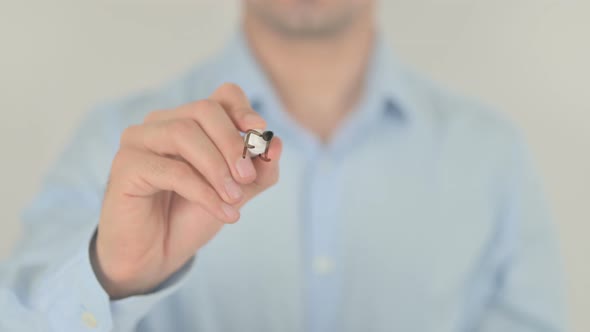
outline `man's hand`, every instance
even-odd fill
[[[239,218],[239,208],[257,194],[273,185],[278,179],[278,163],[282,147],[280,139],[274,138],[269,154],[272,162],[265,162],[259,159],[242,158],[243,140],[239,132],[254,128],[266,128],[266,123],[250,106],[246,97],[240,88],[232,84],[224,84],[206,100],[201,100],[175,109],[153,112],[146,117],[143,124],[130,127],[123,133],[119,150],[112,164],[109,183],[105,195],[96,239],[90,250],[94,270],[103,287],[113,299],[150,291],[182,266],[227,223],[235,223]]]

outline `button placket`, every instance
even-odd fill
[[[338,209],[339,193],[337,188],[338,178],[337,171],[332,154],[327,151],[322,151],[311,160],[309,177],[310,185],[307,192],[309,205],[308,218],[305,223],[307,229],[306,234],[310,237],[306,239],[308,256],[307,255],[309,289],[308,298],[308,313],[311,325],[323,330],[332,324],[335,318],[341,284],[337,271],[338,267],[339,235]]]

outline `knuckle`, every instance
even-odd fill
[[[204,112],[211,112],[219,108],[220,106],[218,103],[210,99],[200,99],[202,100],[195,101],[192,106],[193,106],[193,112],[198,115]]]
[[[221,200],[218,195],[216,191],[211,187],[207,185],[208,186],[201,186],[200,195],[207,203],[207,204],[211,204],[211,206],[213,206],[221,204]]]
[[[224,179],[231,177],[231,173],[225,161],[221,156],[217,158],[211,158],[208,167],[212,171],[211,175],[217,183],[222,184]]]
[[[147,163],[146,164],[147,171],[154,175],[159,176],[165,173],[166,171],[166,166],[164,162],[160,160],[153,160]]]
[[[242,88],[238,85],[234,83],[230,82],[225,82],[217,89],[224,94],[228,94],[239,95],[241,96],[244,95]]]
[[[116,153],[113,159],[111,167],[111,173],[118,173],[122,171],[128,164],[130,160],[131,154],[129,150],[128,149],[120,148]]]
[[[155,121],[156,121],[161,118],[163,112],[166,112],[163,110],[157,110],[147,114],[144,118],[144,123]]]
[[[172,165],[168,171],[169,171],[171,177],[175,183],[180,183],[186,181],[189,177],[193,175],[192,171],[188,165],[182,162],[178,162]]]
[[[167,127],[168,133],[171,137],[178,139],[183,139],[187,137],[193,133],[196,128],[196,125],[193,120],[189,119],[182,119],[180,120],[176,120],[169,123]]]
[[[137,125],[133,125],[124,129],[120,137],[120,145],[123,145],[128,142],[131,141],[132,137],[134,137],[136,130],[137,132],[138,127]]]

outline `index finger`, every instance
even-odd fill
[[[241,88],[237,85],[233,83],[224,83],[212,93],[209,99],[214,100],[222,106],[232,121],[240,131],[245,132],[250,129],[257,128],[263,129],[266,128],[266,122],[258,113],[253,110],[247,97]]]

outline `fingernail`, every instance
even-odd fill
[[[243,194],[243,192],[241,188],[232,178],[228,178],[225,183],[225,188],[226,192],[231,199],[236,200],[241,198]]]
[[[225,215],[230,219],[232,219],[232,220],[237,218],[239,214],[238,214],[237,210],[230,205],[226,204],[227,203],[222,203],[222,209]]]
[[[239,158],[236,164],[236,168],[238,172],[239,175],[243,178],[250,178],[256,175],[256,171],[252,162],[251,158],[246,157],[248,158]]]

